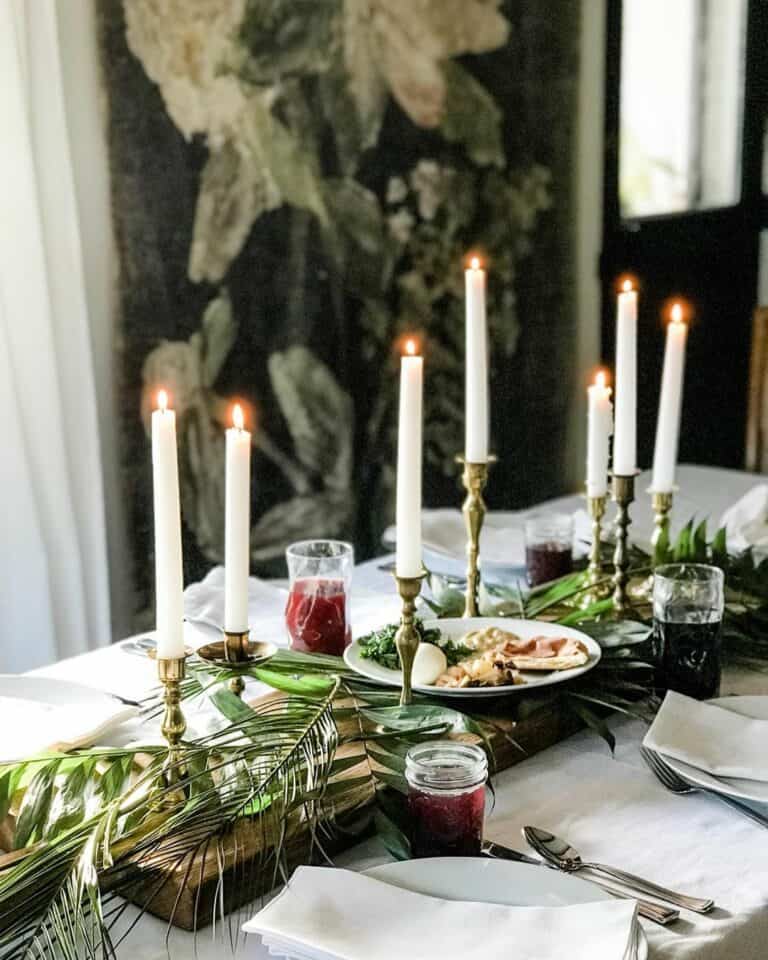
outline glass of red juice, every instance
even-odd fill
[[[408,788],[411,851],[414,858],[452,856],[480,856],[483,833],[487,771],[486,753],[477,745],[447,740],[422,743],[411,748],[406,755],[406,777]]]
[[[354,556],[353,548],[349,543],[333,540],[308,540],[289,545],[286,554],[290,583],[289,594],[285,613],[286,625],[293,650],[341,656],[351,641],[351,632],[349,616],[349,599]]]
[[[528,584],[532,587],[555,580],[572,572],[573,568],[573,519],[571,515],[559,513],[535,514],[527,519],[525,525],[526,563]]]

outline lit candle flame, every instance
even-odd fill
[[[405,353],[410,356],[415,356],[417,351],[417,345],[414,339],[408,339],[405,343]]]
[[[158,393],[157,397],[158,407],[161,412],[166,412],[168,405],[168,396],[167,392],[162,388]]]
[[[242,430],[244,427],[244,415],[240,404],[235,404],[232,413],[232,419],[234,427],[238,430]]]
[[[604,371],[600,371],[596,373],[595,381],[595,385],[601,388],[605,388],[606,384],[606,375]]]
[[[628,278],[624,280],[622,286],[623,292],[628,293],[633,291],[633,285],[631,279]]]
[[[470,259],[470,268],[473,270],[480,270],[481,264],[479,257],[475,256]]]
[[[671,311],[671,319],[673,323],[679,324],[682,322],[683,314],[682,305],[677,302],[672,305]]]

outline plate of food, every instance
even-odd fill
[[[510,694],[563,682],[584,674],[600,661],[601,650],[597,642],[587,635],[573,628],[532,620],[504,618],[447,618],[417,621],[420,642],[414,663],[412,682],[414,691],[441,696],[491,697]],[[358,639],[345,650],[344,658],[348,667],[370,680],[397,687],[401,686],[402,678],[395,643],[396,624],[392,624]]]

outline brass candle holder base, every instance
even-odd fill
[[[400,705],[404,706],[412,703],[412,672],[414,659],[419,643],[419,636],[414,624],[416,603],[426,571],[424,571],[417,577],[400,577],[395,573],[398,592],[402,601],[402,608],[400,624],[395,637],[395,642],[400,661],[402,673],[402,681]]]
[[[172,807],[184,802],[187,795],[185,784],[186,772],[183,761],[181,742],[187,726],[185,717],[181,707],[181,685],[186,673],[186,660],[190,653],[186,650],[184,656],[176,658],[160,658],[152,651],[157,664],[159,680],[163,686],[164,713],[161,725],[161,731],[168,744],[168,752],[163,766],[162,779],[163,790],[158,800],[158,806]]]
[[[497,461],[491,454],[486,462],[471,462],[458,455],[456,462],[463,465],[462,482],[467,494],[462,507],[467,533],[467,583],[463,618],[478,617],[478,598],[480,574],[479,569],[479,540],[487,508],[483,498],[483,491],[487,483],[490,466]]]
[[[617,618],[625,617],[632,611],[627,588],[629,580],[628,572],[629,562],[628,546],[629,547],[628,533],[631,520],[629,508],[634,499],[635,478],[637,473],[627,475],[614,474],[612,495],[617,507],[617,514],[615,524],[615,539],[613,588],[613,601],[614,613]]]
[[[241,674],[247,673],[253,668],[269,660],[277,651],[277,645],[266,642],[251,642],[248,630],[240,632],[232,632],[224,631],[224,639],[201,647],[196,652],[200,659],[218,668],[236,672],[236,676],[229,680],[229,689],[240,698],[245,688],[245,682]]]
[[[593,496],[587,495],[588,512],[592,522],[591,531],[592,535],[588,567],[586,573],[586,582],[589,588],[582,598],[580,603],[581,609],[587,609],[598,601],[606,598],[610,595],[612,588],[611,584],[606,580],[602,565],[601,549],[602,533],[602,521],[605,514],[607,502],[607,495]]]

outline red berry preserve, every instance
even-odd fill
[[[406,778],[408,782],[408,804],[410,819],[411,852],[414,857],[479,856],[483,833],[487,771],[487,757],[481,747],[455,741],[434,741],[417,745],[409,750],[406,759]]]

